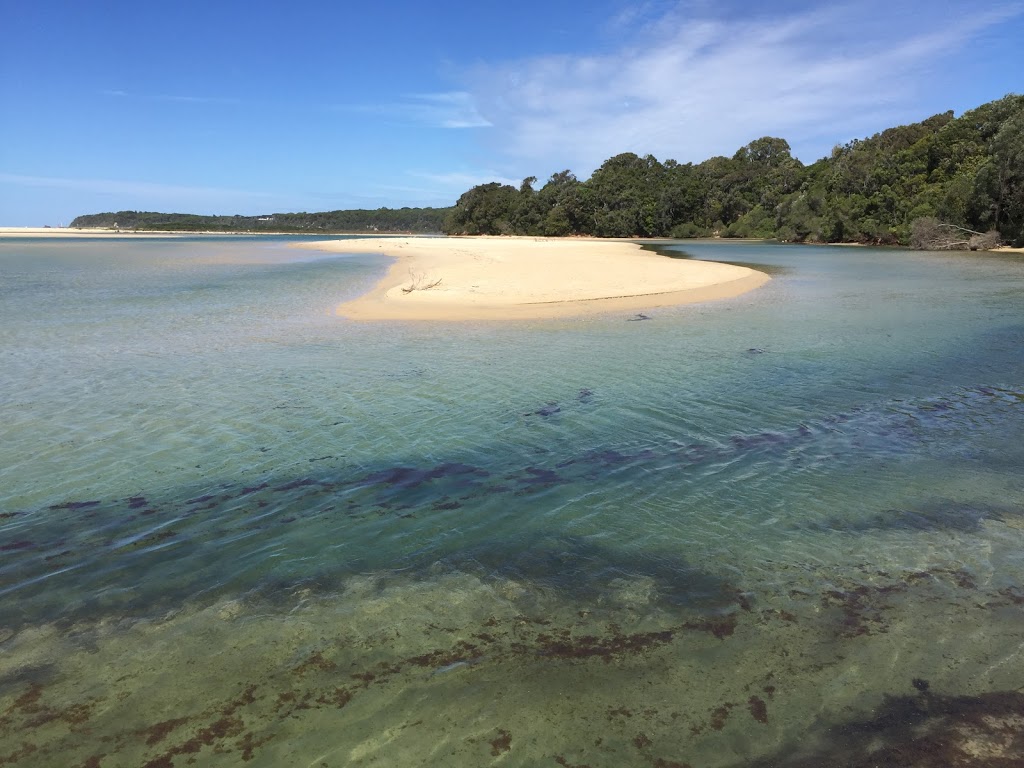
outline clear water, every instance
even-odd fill
[[[773,273],[771,284],[736,299],[621,316],[512,323],[353,323],[334,316],[336,303],[367,290],[387,268],[378,257],[319,255],[265,237],[148,240],[1,240],[0,250],[0,766],[353,765],[751,766],[900,764],[891,755],[950,749],[965,759],[1024,758],[1002,734],[1022,731],[1024,617],[1024,256],[716,243],[672,245],[666,253],[750,265]]]

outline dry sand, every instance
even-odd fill
[[[748,268],[717,263],[667,258],[641,249],[640,244],[618,241],[498,237],[431,238],[427,237],[389,237],[295,244],[294,247],[349,253],[380,253],[396,258],[384,279],[369,293],[337,307],[337,314],[353,319],[452,320],[553,318],[614,311],[633,311],[736,296],[766,283],[769,276]]]

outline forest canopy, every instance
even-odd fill
[[[70,223],[71,228],[107,228],[148,231],[235,232],[336,233],[440,233],[444,217],[450,208],[407,208],[395,209],[381,208],[374,210],[344,210],[316,213],[276,213],[253,216],[209,216],[192,214],[125,211],[103,213],[79,216]]]
[[[950,233],[946,240],[936,237],[928,247],[943,243],[967,247],[999,240],[1024,245],[1024,96],[1010,95],[955,117],[951,111],[835,147],[830,156],[806,166],[792,156],[788,141],[774,137],[758,138],[729,157],[714,157],[695,165],[626,153],[608,159],[587,181],[580,181],[568,170],[553,175],[541,188],[535,189],[536,178],[527,178],[519,188],[493,183],[476,186],[463,194],[445,219],[444,230],[450,234],[589,235],[603,237],[691,237],[708,236],[773,238],[794,242],[849,242],[911,245],[915,221],[929,219],[938,223],[932,234]]]
[[[793,156],[787,140],[768,136],[753,140],[730,157],[716,156],[695,165],[625,152],[607,160],[583,182],[568,169],[554,174],[538,189],[536,176],[525,178],[518,188],[495,182],[472,187],[450,208],[413,208],[270,214],[258,216],[207,216],[126,211],[80,216],[70,226],[137,230],[338,233],[428,233],[548,236],[649,237],[689,238],[706,236],[772,238],[790,242],[851,242],[941,248],[984,248],[1000,242],[1024,245],[1024,96],[1012,94],[955,117],[951,111],[834,147],[830,155],[808,166]]]

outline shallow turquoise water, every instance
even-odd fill
[[[356,323],[334,317],[333,306],[371,286],[387,266],[376,258],[290,251],[276,239],[191,238],[147,241],[0,241],[0,551],[0,712],[0,757],[35,744],[24,763],[66,765],[102,754],[109,765],[235,764],[242,755],[258,764],[529,765],[782,765],[830,748],[837,723],[868,717],[893,696],[980,696],[1019,691],[1024,514],[1024,258],[1018,255],[948,254],[718,242],[666,246],[667,252],[767,269],[773,282],[736,299],[621,316],[507,323]],[[189,686],[158,684],[151,659],[202,672]],[[230,635],[265,702],[249,690],[219,649]],[[129,739],[114,701],[131,701],[142,721]],[[144,681],[164,696],[148,713],[138,699]],[[205,732],[199,723],[212,712],[239,723]],[[292,709],[296,675],[314,703]],[[184,721],[150,744],[152,723]],[[64,713],[89,701],[81,723]]]

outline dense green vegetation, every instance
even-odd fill
[[[1010,95],[954,118],[951,111],[918,123],[889,129],[870,138],[835,147],[830,156],[806,167],[792,155],[786,140],[770,137],[755,140],[730,157],[715,157],[695,165],[626,153],[610,158],[584,182],[567,170],[556,174],[540,189],[535,189],[536,178],[525,179],[520,188],[494,183],[477,186],[463,194],[445,219],[444,230],[450,234],[590,235],[603,237],[704,236],[779,238],[788,241],[910,244],[914,230],[934,237],[917,243],[929,247],[968,246],[973,235],[996,231],[989,239],[1024,245],[1024,96]]]
[[[123,230],[174,231],[323,233],[437,233],[441,232],[443,220],[450,208],[408,208],[394,209],[382,208],[375,210],[345,210],[317,213],[279,213],[256,216],[208,216],[188,214],[125,211],[78,216],[69,226],[75,228],[115,228]]]

